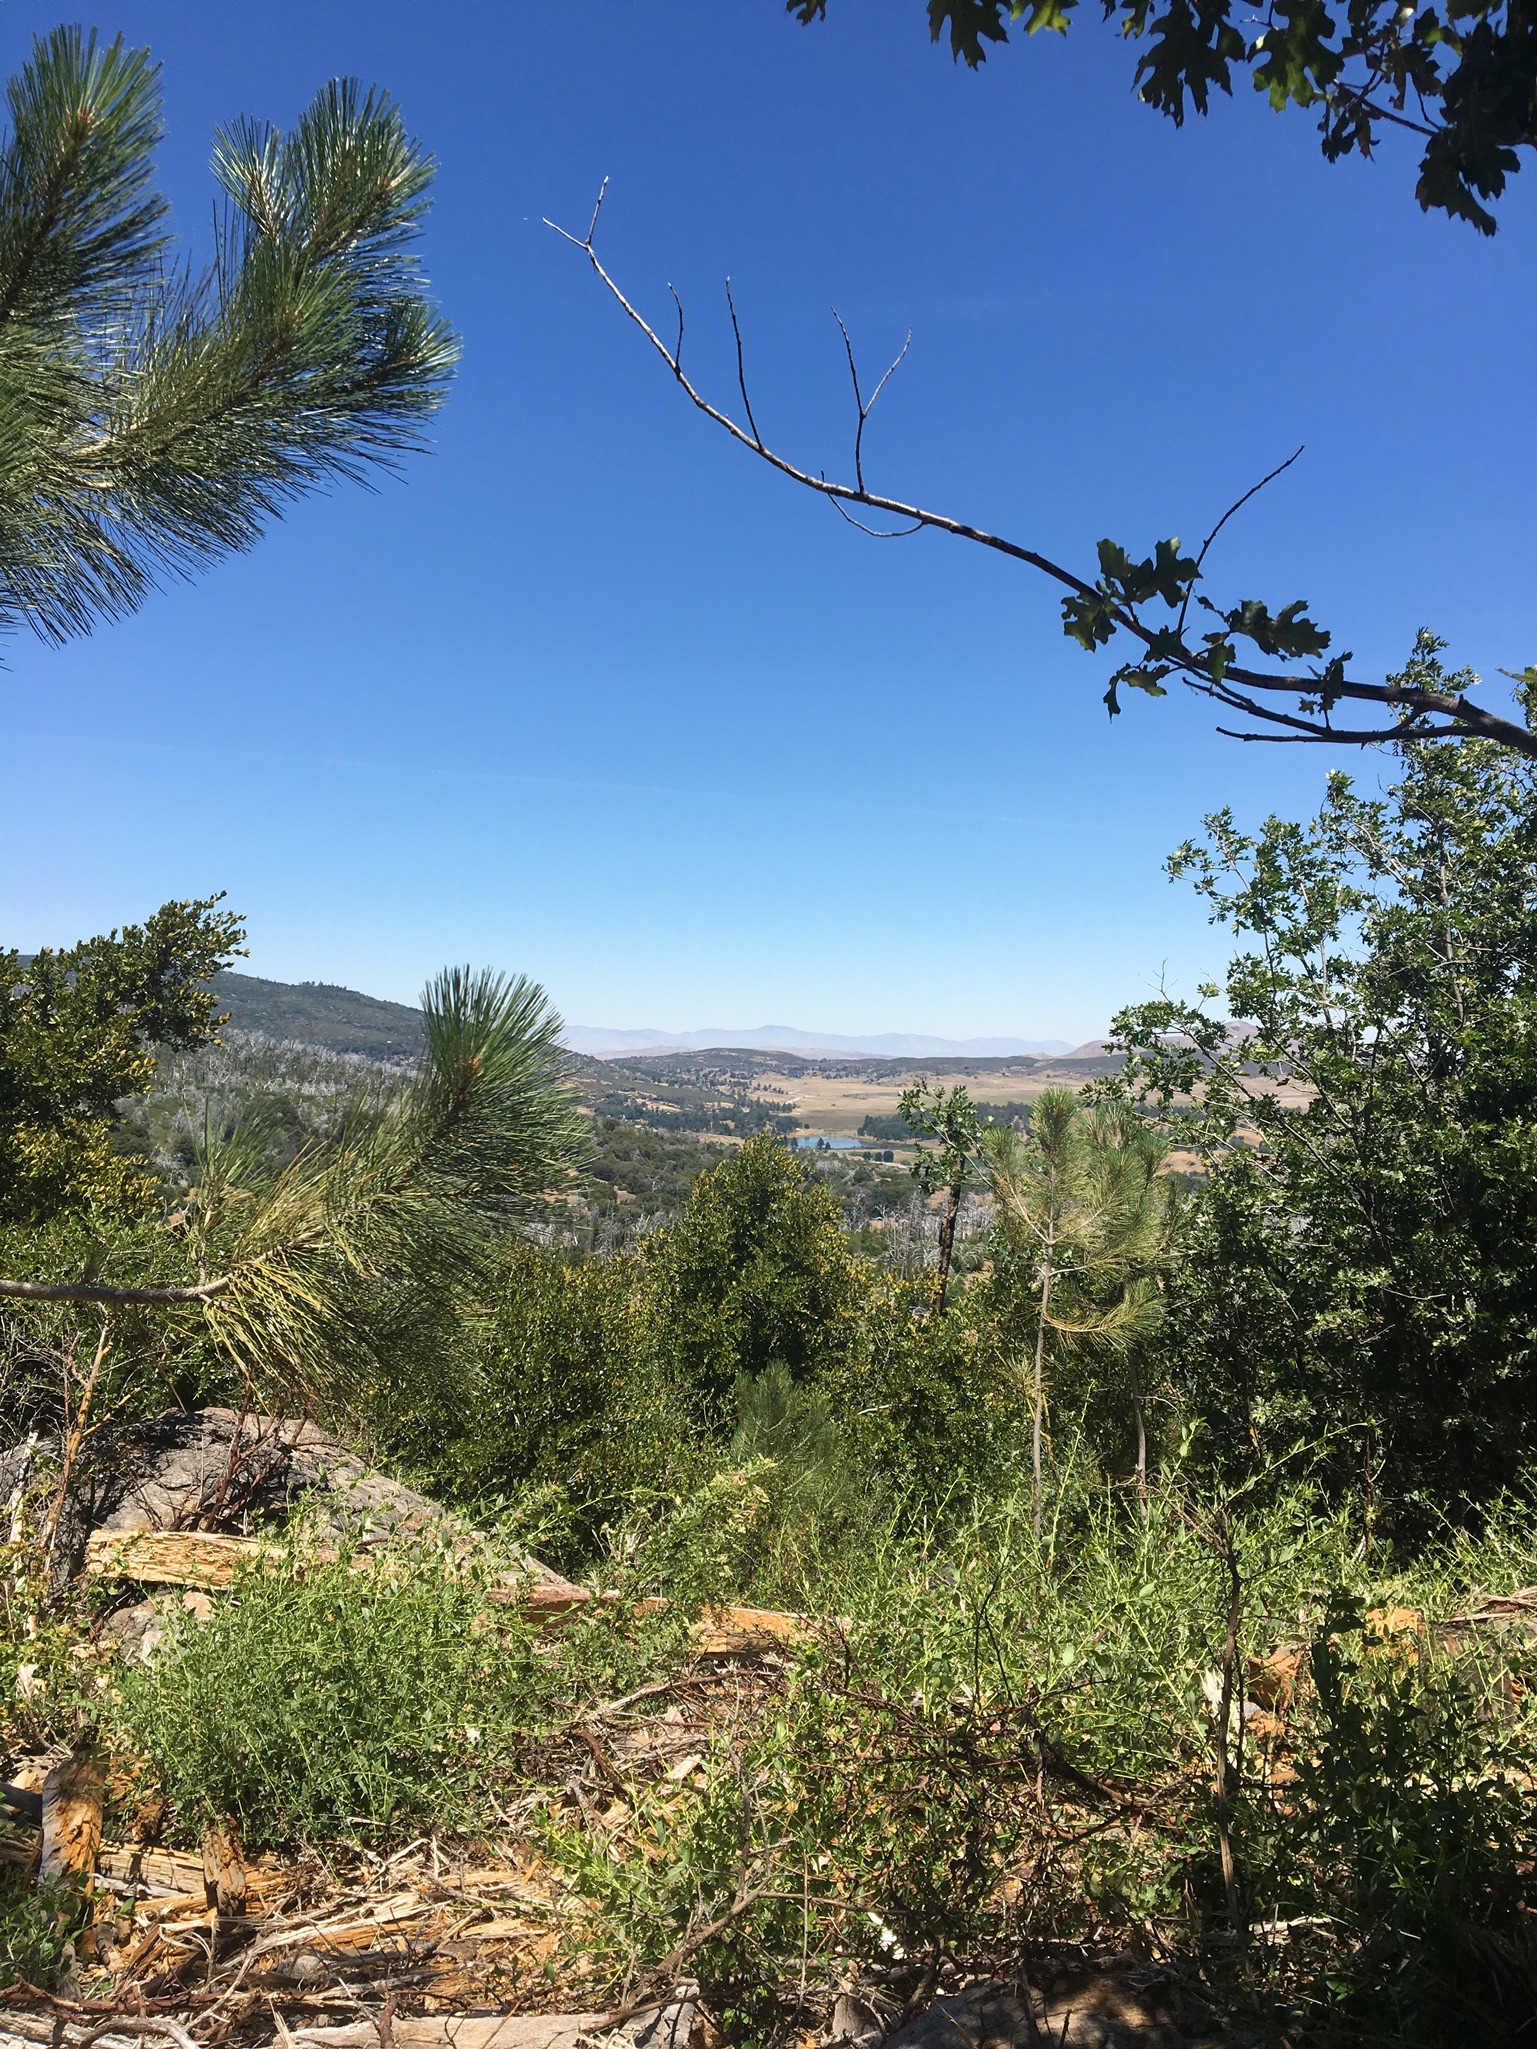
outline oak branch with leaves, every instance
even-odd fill
[[[1231,94],[1235,75],[1248,70],[1252,84],[1278,113],[1293,107],[1317,112],[1323,154],[1331,162],[1352,154],[1372,156],[1382,130],[1409,132],[1423,143],[1416,196],[1423,210],[1441,210],[1491,235],[1497,224],[1485,201],[1498,199],[1520,166],[1518,151],[1537,144],[1537,24],[1524,0],[1446,0],[1419,8],[1392,0],[1350,0],[1336,13],[1316,1],[1280,0],[1241,10],[1229,0],[1166,0],[1160,12],[1149,0],[1101,0],[1102,16],[1126,39],[1144,44],[1133,75],[1137,97],[1182,127],[1188,111],[1206,115],[1214,91]],[[1017,28],[1028,38],[1043,31],[1068,32],[1078,0],[925,0],[931,38],[948,38],[953,58],[975,68]],[[828,0],[784,0],[788,12],[806,25],[825,18]]]
[[[849,471],[842,480],[794,461],[773,446],[759,429],[747,379],[742,331],[728,278],[725,297],[736,350],[741,416],[713,402],[682,367],[686,316],[675,289],[676,329],[669,341],[641,313],[600,260],[595,241],[607,180],[584,235],[545,223],[586,257],[600,282],[657,353],[691,405],[782,476],[826,498],[850,524],[879,538],[905,538],[926,531],[948,534],[1032,569],[1059,586],[1065,635],[1089,652],[1130,643],[1130,656],[1113,670],[1103,696],[1108,713],[1117,716],[1126,689],[1160,698],[1180,684],[1243,722],[1218,731],[1245,741],[1361,746],[1389,742],[1487,739],[1526,757],[1537,758],[1537,729],[1480,705],[1468,694],[1478,679],[1464,671],[1452,689],[1430,679],[1416,662],[1378,682],[1352,673],[1350,653],[1332,653],[1332,635],[1308,616],[1305,599],[1275,607],[1253,597],[1222,604],[1202,590],[1211,546],[1237,512],[1295,461],[1300,450],[1258,481],[1222,514],[1193,555],[1175,538],[1159,540],[1146,557],[1109,538],[1098,543],[1097,574],[1083,574],[1035,548],[967,521],[871,488],[865,475],[865,433],[875,404],[907,352],[907,343],[873,385],[862,373],[846,326],[837,320],[851,383],[854,416]],[[1528,702],[1537,667],[1511,674]],[[877,529],[851,507],[898,523]],[[1357,722],[1356,707],[1368,708],[1369,723]]]

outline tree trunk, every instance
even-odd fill
[[[937,1308],[941,1314],[945,1309],[954,1238],[962,1190],[961,1181],[953,1181],[947,1188],[945,1208],[941,1219],[938,1241],[938,1268],[939,1288]]]
[[[61,1524],[68,1502],[74,1466],[82,1446],[90,1433],[90,1419],[102,1363],[111,1349],[108,1324],[104,1318],[89,1372],[72,1421],[68,1426],[62,1451],[60,1471],[53,1500],[42,1531],[42,1544],[45,1561],[51,1566]],[[69,1383],[73,1371],[72,1354],[67,1356],[65,1372],[65,1401],[67,1414]]]
[[[1041,1270],[1041,1294],[1037,1326],[1032,1393],[1033,1423],[1032,1436],[1033,1484],[1034,1493],[1033,1506],[1034,1532],[1038,1541],[1042,1533],[1043,1441],[1044,1409],[1044,1352],[1052,1284],[1054,1276],[1053,1248],[1049,1246]]]

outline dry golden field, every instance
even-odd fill
[[[896,1115],[901,1094],[919,1080],[936,1081],[947,1088],[963,1082],[975,1101],[992,1102],[1031,1100],[1051,1086],[1079,1087],[1085,1077],[1082,1064],[1033,1062],[1014,1069],[992,1065],[936,1075],[931,1071],[892,1063],[889,1071],[855,1073],[810,1069],[792,1073],[765,1072],[758,1087],[775,1091],[777,1099],[793,1110],[801,1128],[834,1136],[856,1135],[865,1117]]]

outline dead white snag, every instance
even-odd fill
[[[94,1870],[102,1834],[103,1779],[93,1750],[76,1752],[48,1771],[42,1794],[42,1844],[39,1871],[39,1882],[87,1876]]]

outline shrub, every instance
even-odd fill
[[[543,1681],[532,1655],[533,1632],[512,1609],[485,1607],[486,1571],[430,1554],[396,1555],[360,1570],[355,1555],[313,1565],[292,1551],[273,1555],[274,1570],[250,1570],[202,1623],[181,1617],[153,1663],[124,1672],[117,1706],[121,1746],[144,1761],[186,1832],[227,1816],[250,1845],[377,1833],[399,1823],[432,1820],[449,1827],[473,1823],[487,1775],[505,1767],[520,1736],[537,1721]]]
[[[1289,1854],[1294,1912],[1326,1912],[1351,1951],[1331,1959],[1314,1994],[1356,2042],[1458,2041],[1469,2024],[1497,2030],[1512,2011],[1537,2012],[1537,1949],[1524,1911],[1537,1842],[1529,1789],[1537,1722],[1526,1703],[1537,1672],[1537,1654],[1521,1638],[1492,1656],[1478,1643],[1448,1648],[1424,1630],[1384,1629],[1357,1596],[1336,1592],[1323,1617],[1309,1653],[1315,1706],[1281,1849]]]
[[[46,1989],[61,1981],[73,1959],[72,1939],[87,1918],[87,1901],[78,1886],[51,1883],[39,1886],[34,1872],[25,1865],[0,1866],[0,1972],[9,1983],[18,1980]]]
[[[602,1523],[637,1488],[665,1489],[693,1470],[688,1447],[696,1432],[656,1352],[638,1262],[630,1257],[578,1261],[519,1237],[508,1242],[487,1308],[472,1327],[466,1407],[446,1427],[447,1445],[429,1477],[463,1498],[512,1494],[531,1483],[556,1483],[574,1512],[579,1548],[589,1546]]]
[[[855,1336],[866,1272],[848,1250],[837,1201],[818,1181],[811,1161],[766,1136],[747,1140],[736,1153],[699,1179],[677,1224],[648,1241],[647,1268],[654,1295],[659,1343],[707,1418],[728,1428],[732,1397],[739,1375],[756,1376],[777,1360],[796,1382],[814,1379],[845,1353]]]

